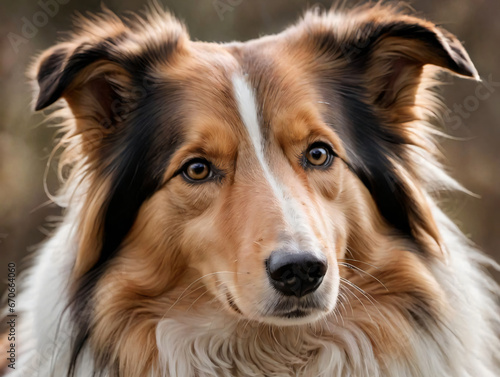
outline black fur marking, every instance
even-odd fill
[[[90,334],[90,314],[91,301],[95,285],[106,269],[110,261],[114,258],[123,240],[130,230],[143,203],[151,197],[161,186],[163,174],[171,157],[183,140],[180,116],[176,110],[181,95],[173,85],[163,83],[143,97],[123,125],[123,134],[118,135],[117,140],[111,140],[110,148],[105,151],[104,161],[112,161],[105,166],[103,174],[111,176],[113,182],[107,206],[103,209],[104,217],[103,244],[98,262],[78,281],[78,289],[74,299],[73,312],[78,318],[79,329],[73,351],[72,365],[75,365],[79,352]],[[103,366],[109,364],[103,355],[101,359]]]
[[[398,154],[402,149],[403,139],[385,127],[370,107],[361,100],[363,93],[357,93],[355,88],[337,87],[345,119],[345,125],[334,125],[345,145],[349,166],[360,179],[370,192],[376,203],[382,216],[392,225],[402,233],[411,237],[411,227],[408,215],[411,210],[411,200],[406,194],[403,184],[395,171],[391,160],[398,161]]]
[[[328,113],[324,115],[326,123],[332,126],[338,134],[345,146],[347,157],[347,165],[359,178],[371,194],[382,216],[397,230],[402,234],[413,239],[410,217],[413,205],[411,198],[406,191],[404,184],[394,168],[392,161],[399,161],[405,141],[401,135],[385,126],[375,111],[368,103],[362,75],[365,69],[366,59],[360,59],[359,50],[355,58],[351,55],[351,61],[348,68],[342,72],[323,72],[320,81],[321,89],[325,102],[332,106],[329,111],[334,111],[337,107],[340,114]],[[343,120],[338,122],[339,114]]]
[[[57,101],[82,69],[99,60],[114,62],[129,72],[132,79],[132,98],[123,99],[117,98],[111,104],[109,123],[117,120],[121,123],[116,131],[105,138],[100,149],[99,166],[93,167],[104,178],[112,181],[108,200],[100,211],[104,223],[102,246],[97,263],[76,282],[76,289],[69,306],[74,320],[76,334],[72,347],[68,376],[74,376],[79,356],[90,336],[93,305],[92,300],[96,284],[117,252],[121,244],[133,225],[140,207],[160,188],[164,172],[172,155],[183,141],[182,120],[179,112],[182,96],[178,83],[158,82],[148,75],[154,63],[167,60],[176,47],[177,40],[167,41],[157,46],[157,50],[146,49],[141,55],[130,56],[120,50],[116,40],[108,38],[95,45],[81,44],[68,59],[68,51],[61,49],[57,50],[42,63],[37,77],[40,88],[36,109],[41,109]],[[96,370],[102,370],[110,364],[109,355],[105,352],[100,352]]]

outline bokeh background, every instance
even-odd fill
[[[48,157],[53,147],[52,138],[56,129],[40,125],[44,118],[42,114],[33,114],[31,108],[32,92],[26,77],[27,68],[36,54],[54,44],[71,26],[73,14],[99,11],[102,0],[0,0],[0,295],[6,288],[7,262],[14,261],[21,267],[27,265],[26,258],[51,230],[51,225],[60,213],[49,201],[43,187],[43,176]],[[446,199],[445,204],[447,211],[469,237],[487,253],[500,260],[500,104],[500,0],[415,0],[410,4],[419,14],[444,26],[462,40],[487,86],[446,76],[442,94],[450,112],[443,126],[444,131],[452,137],[441,144],[453,176],[481,198],[463,195],[454,195]],[[292,22],[309,6],[329,7],[333,1],[274,0],[160,0],[162,4],[187,23],[192,38],[207,41],[244,40],[279,31]],[[144,10],[145,0],[104,0],[107,7],[116,12]],[[53,169],[49,169],[48,191],[56,192]]]

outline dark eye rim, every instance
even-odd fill
[[[174,176],[178,175],[180,174],[185,181],[190,184],[200,184],[205,183],[211,181],[219,181],[224,177],[221,171],[217,169],[214,165],[204,158],[195,157],[191,159],[184,163],[180,169],[176,172]],[[187,174],[187,170],[190,165],[195,163],[201,163],[205,164],[209,168],[209,172],[207,176],[203,179],[197,180],[193,179]]]
[[[334,160],[337,155],[334,151],[331,145],[325,142],[318,141],[309,145],[306,149],[301,156],[301,162],[302,166],[306,169],[325,170],[331,167]],[[321,165],[312,165],[307,158],[307,154],[310,150],[316,148],[323,148],[328,152],[327,160]]]

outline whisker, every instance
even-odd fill
[[[335,307],[334,312],[333,312],[335,316],[335,321],[336,319],[337,324],[339,324],[339,322],[337,318],[337,314],[340,319],[342,323],[342,326],[345,327],[345,323],[344,318],[339,308],[340,307]],[[344,305],[342,303],[342,305],[344,308],[345,309]]]
[[[339,264],[351,269],[352,269],[365,274],[369,276],[375,280],[380,284],[389,292],[389,289],[377,278],[371,274],[349,263],[344,262],[340,262]]]
[[[340,278],[341,280],[342,281],[359,292],[368,299],[368,298],[362,289],[357,286],[357,285],[352,283],[348,280],[343,278]],[[363,307],[364,308],[366,313],[372,322],[375,323],[372,317],[368,311],[367,307],[365,305],[362,300],[349,289],[347,291],[353,295],[359,302]]]
[[[331,330],[329,324],[326,318],[327,317],[323,317],[323,321],[324,321],[327,328],[330,334],[331,333],[333,332]],[[337,322],[338,323],[337,313],[336,312],[337,310],[336,309],[331,313],[334,315],[336,323]]]
[[[371,316],[366,307],[359,297],[352,292],[348,287],[345,287],[347,291],[347,293],[349,293],[358,300],[363,307],[371,322],[374,323],[374,322]]]
[[[373,306],[378,312],[379,313],[381,317],[386,323],[386,324],[390,326],[390,324],[385,317],[378,307],[378,301],[372,296],[359,287],[355,284],[348,280],[344,278],[340,278],[342,282],[343,281],[355,289],[363,295]],[[359,298],[355,296],[358,300],[362,304],[366,312],[366,308]],[[371,317],[368,312],[367,313],[371,320]]]
[[[184,290],[178,297],[176,300],[167,311],[166,313],[167,313],[182,299],[188,295],[184,296],[183,296],[190,287],[199,281],[206,277],[216,275],[221,273],[225,273],[244,274],[233,271],[216,271],[218,272],[209,273],[202,276],[198,278],[188,285]],[[189,292],[190,295],[193,292]]]
[[[378,301],[369,294],[355,284],[350,281],[347,279],[340,277],[341,281],[343,281],[348,284],[359,292],[375,306],[376,306],[375,303],[379,304],[378,303]]]
[[[210,291],[206,290],[198,296],[191,304],[186,311],[186,312],[190,310],[198,300],[202,297],[207,293]],[[217,287],[223,284],[223,282],[219,282],[218,285],[216,282],[216,287]]]
[[[349,258],[341,258],[337,260],[340,261],[344,261],[342,260],[348,261],[352,261],[365,264],[371,267],[376,269],[380,269],[380,268],[374,265],[360,260]]]
[[[354,316],[354,314],[352,306],[346,295],[342,292],[339,292],[339,297],[340,295],[341,300],[339,300],[340,305],[342,306],[347,316],[347,310],[344,304],[344,300],[348,302],[351,308],[352,316]],[[339,288],[343,288],[342,286]]]

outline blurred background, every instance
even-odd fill
[[[44,114],[33,114],[31,109],[32,93],[25,73],[34,56],[55,43],[71,27],[73,14],[99,11],[101,0],[0,0],[0,295],[4,292],[6,285],[7,263],[12,260],[20,267],[27,265],[26,257],[51,231],[50,223],[59,215],[57,208],[49,203],[43,188],[43,176],[48,157],[53,147],[52,139],[56,129],[40,125]],[[485,252],[500,260],[500,104],[500,21],[500,0],[415,0],[410,3],[418,14],[444,26],[463,42],[484,81],[482,84],[446,76],[442,94],[449,109],[443,128],[452,138],[441,143],[452,175],[468,189],[480,196],[453,195],[445,201],[446,210],[468,236]],[[161,4],[186,22],[192,38],[207,41],[245,40],[265,34],[278,32],[291,23],[309,6],[329,7],[333,1],[276,0],[161,0]],[[104,0],[107,7],[116,12],[137,11],[144,8],[145,0]],[[57,186],[52,168],[49,172],[48,190],[55,193]]]

